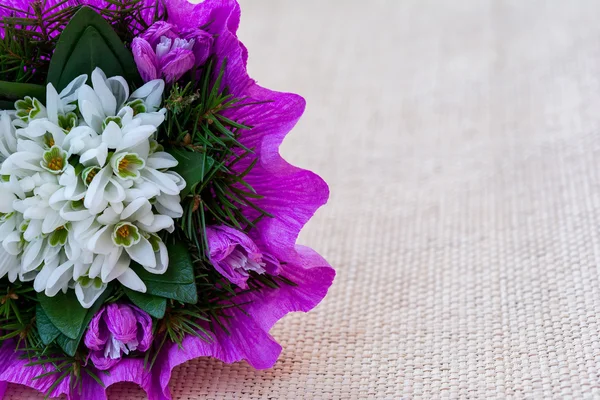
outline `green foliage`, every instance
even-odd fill
[[[48,80],[60,91],[79,75],[86,74],[90,75],[95,68],[100,67],[107,76],[123,76],[131,84],[135,85],[141,82],[133,56],[107,22],[99,14],[89,7],[82,7],[73,17],[71,21],[64,30],[56,44],[56,49],[49,66]]]
[[[249,230],[262,218],[270,216],[269,213],[257,206],[256,201],[262,198],[244,179],[257,162],[253,149],[249,149],[240,142],[239,137],[252,128],[226,117],[227,112],[240,108],[256,105],[245,98],[239,98],[227,93],[227,89],[223,84],[226,60],[216,72],[211,61],[205,66],[197,80],[195,72],[191,74],[191,81],[183,89],[176,83],[172,88],[165,102],[168,113],[166,125],[158,139],[171,151],[180,163],[178,170],[186,180],[187,186],[183,193],[184,216],[178,223],[178,230],[195,249],[200,258],[205,257],[207,245],[205,239],[206,226],[212,224],[223,224],[242,230]],[[260,217],[252,221],[247,218],[244,211],[249,208],[255,209]],[[233,168],[244,159],[248,166],[241,173]]]
[[[46,94],[46,88],[41,85],[30,84],[10,82],[6,82],[0,81],[0,92],[3,98],[7,100],[12,100],[12,102],[22,99],[26,97],[31,97],[36,98],[42,102],[45,102]],[[14,103],[13,106],[14,109]]]
[[[184,178],[186,182],[191,182],[197,184],[203,182],[206,173],[214,166],[215,160],[201,152],[188,151],[182,148],[172,147],[167,150],[180,163],[172,170],[178,173]],[[195,187],[196,186],[188,184],[180,195],[185,198],[190,192],[194,191]]]
[[[37,298],[40,305],[47,317],[58,330],[63,334],[72,339],[77,337],[82,326],[87,312],[80,304],[73,290],[69,290],[66,294],[60,293],[53,297],[49,297],[42,293],[38,293]]]
[[[183,243],[174,243],[172,244],[167,244],[169,255],[169,266],[165,274],[159,275],[152,274],[137,265],[132,268],[145,283],[147,288],[147,294],[175,300],[185,303],[194,304],[198,300],[196,287],[195,283],[194,268],[187,249]]]
[[[68,291],[66,295],[61,293],[51,298],[39,292],[37,298],[40,305],[36,308],[37,326],[44,344],[48,345],[54,342],[67,354],[71,356],[75,355],[85,332],[92,318],[110,296],[114,287],[109,286],[90,309],[85,309],[81,306],[73,291]],[[60,332],[56,336],[56,331]]]
[[[0,325],[1,331],[0,344],[6,340],[13,339],[17,341],[17,346],[27,348],[41,346],[41,341],[35,325],[35,312],[36,308],[35,295],[33,288],[29,285],[25,285],[19,282],[11,283],[4,279],[0,281]]]
[[[141,309],[146,312],[153,317],[159,319],[163,318],[165,314],[167,303],[167,299],[162,297],[155,296],[150,294],[133,291],[127,288],[123,288],[125,293],[131,302]]]

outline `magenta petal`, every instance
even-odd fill
[[[242,266],[239,262],[232,261],[235,255],[234,251],[250,260],[260,263],[262,262],[261,255],[257,246],[247,235],[240,231],[226,226],[209,226],[206,230],[209,253],[209,258],[216,270],[230,282],[244,289],[247,288],[247,280],[249,275],[246,261]]]
[[[99,350],[103,349],[108,340],[108,333],[106,329],[102,320],[104,313],[105,309],[103,308],[91,319],[90,325],[85,335],[84,339],[84,343],[87,348],[91,350]]]
[[[118,364],[121,360],[120,358],[116,359],[112,359],[104,356],[104,351],[94,351],[90,353],[90,358],[94,366],[95,367],[100,370],[103,371],[107,370]]]
[[[197,29],[193,29],[182,32],[182,37],[187,40],[193,39],[195,42],[193,50],[195,57],[195,64],[199,66],[205,64],[211,54],[214,40],[211,34],[201,30]]]
[[[158,78],[158,68],[156,55],[151,45],[145,40],[141,38],[135,38],[132,43],[132,50],[134,58],[141,76],[144,81],[150,81]]]
[[[153,339],[152,328],[152,319],[149,314],[139,309],[135,308],[136,317],[138,326],[137,333],[137,337],[138,345],[137,350],[143,352],[147,351],[150,347],[152,343]]]
[[[281,352],[281,348],[268,333],[274,324],[287,313],[295,311],[309,311],[317,305],[326,294],[336,274],[324,259],[308,248],[298,246],[296,259],[300,260],[301,264],[282,267],[282,274],[295,282],[297,286],[282,286],[278,289],[262,292],[252,292],[239,297],[240,302],[250,301],[244,312],[236,309],[231,310],[227,327],[229,335],[218,329],[214,334],[214,341],[209,343],[197,337],[189,336],[184,340],[182,348],[172,343],[161,355],[155,367],[163,396],[150,397],[155,400],[171,399],[168,387],[172,372],[175,367],[192,359],[205,356],[217,358],[227,363],[245,360],[256,369],[271,368]]]
[[[195,57],[193,51],[180,48],[176,48],[167,53],[160,61],[160,68],[165,80],[170,83],[174,82],[181,78],[184,74],[194,67],[195,63]]]
[[[51,375],[38,379],[33,379],[37,376],[52,371],[50,366],[38,365],[25,367],[28,362],[27,358],[20,360],[21,353],[15,351],[15,343],[11,341],[6,341],[0,349],[0,383],[3,385],[10,383],[24,385],[43,393],[47,392],[60,375]],[[72,399],[69,388],[69,383],[70,379],[65,379],[57,385],[57,387],[51,392],[52,397],[58,397],[63,394],[66,394],[68,399]]]
[[[178,36],[177,32],[177,28],[175,25],[168,23],[164,21],[158,21],[152,25],[140,36],[145,40],[153,47],[154,47],[159,43],[162,36],[164,36],[170,39],[176,39]]]
[[[240,231],[227,226],[209,226],[206,230],[211,260],[217,262],[224,260],[232,252],[236,245],[240,246],[249,254],[259,253],[259,249],[249,237]]]
[[[121,306],[117,304],[109,304],[106,308],[106,324],[109,330],[115,339],[126,344],[133,341],[137,338],[137,324],[136,315],[131,306]]]
[[[144,368],[144,359],[124,359],[110,369],[108,374],[100,374],[99,377],[107,388],[114,384],[124,382],[131,382],[136,384],[146,391],[150,399],[156,398],[152,393],[161,393],[153,389],[155,386],[152,381],[152,375],[148,370]]]

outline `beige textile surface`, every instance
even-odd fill
[[[175,399],[376,399],[497,398],[526,399],[600,398],[600,170],[600,1],[568,1],[244,0],[241,35],[251,51],[250,71],[264,86],[305,94],[309,105],[304,118],[282,148],[289,161],[322,174],[332,187],[331,204],[319,212],[299,240],[319,250],[339,271],[329,296],[313,313],[289,315],[271,331],[284,347],[281,359],[271,371],[254,371],[244,363],[228,365],[207,359],[180,366],[172,384]],[[109,399],[141,399],[145,397],[134,385],[111,387]],[[42,397],[14,386],[6,397],[11,400]]]

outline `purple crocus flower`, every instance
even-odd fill
[[[146,81],[163,78],[168,82],[174,82],[195,66],[202,66],[209,57],[213,42],[212,35],[200,29],[190,28],[180,30],[174,25],[160,20],[154,24],[145,32],[141,36],[134,39],[132,45],[132,49],[137,66],[142,78]]]
[[[137,350],[143,352],[149,350],[152,340],[152,321],[149,315],[137,307],[123,304],[109,304],[101,309],[93,318],[86,333],[84,341],[87,348],[91,351],[90,356],[95,367],[101,370],[107,370],[119,363],[123,355]]]
[[[279,262],[271,255],[263,255],[255,243],[244,233],[235,229],[225,226],[211,226],[206,229],[207,235],[209,258],[214,267],[230,282],[241,288],[246,289],[250,271],[260,274],[268,273],[272,275],[277,275],[279,268]]]

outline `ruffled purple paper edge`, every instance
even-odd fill
[[[209,31],[217,36],[217,60],[228,59],[224,82],[235,95],[249,97],[254,101],[270,101],[262,105],[241,109],[233,116],[253,126],[252,134],[243,140],[246,146],[256,148],[259,162],[247,180],[266,198],[261,206],[274,214],[275,218],[262,221],[252,235],[256,242],[284,262],[281,275],[295,282],[298,286],[285,286],[262,293],[250,293],[237,298],[241,302],[249,302],[244,312],[232,308],[228,334],[216,328],[212,343],[189,335],[184,341],[181,349],[173,343],[161,353],[152,371],[145,370],[143,359],[125,359],[106,374],[97,372],[105,387],[99,385],[89,377],[84,376],[81,391],[71,391],[68,378],[60,383],[52,392],[53,398],[65,394],[68,399],[106,399],[106,388],[118,382],[134,382],[146,391],[150,400],[171,399],[169,384],[173,369],[190,360],[205,356],[216,358],[228,364],[244,360],[257,369],[271,368],[279,357],[282,348],[268,333],[276,322],[290,312],[311,310],[323,299],[334,279],[335,272],[325,260],[309,248],[294,245],[300,230],[318,208],[326,203],[329,195],[327,185],[318,175],[290,165],[279,155],[279,147],[287,134],[294,127],[304,111],[306,101],[298,95],[274,92],[259,86],[246,74],[248,52],[236,35],[240,20],[240,8],[235,0],[208,0],[198,5],[193,5],[181,0],[166,0],[170,21],[182,25],[188,24],[201,25],[210,22]],[[55,375],[33,381],[35,376],[47,371],[41,366],[25,367],[27,360],[20,360],[9,342],[0,349],[0,365],[5,368],[0,373],[0,400],[3,396],[7,382],[25,385],[45,393],[55,381]]]

